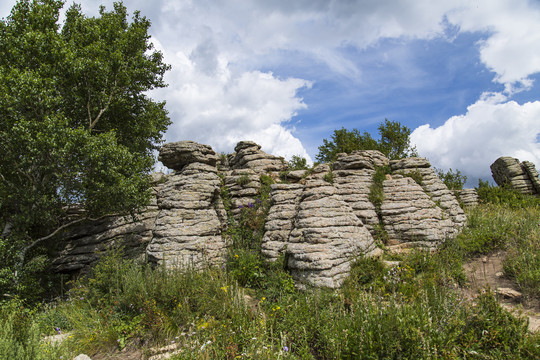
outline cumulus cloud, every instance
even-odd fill
[[[307,107],[297,95],[297,91],[301,88],[310,86],[309,81],[293,78],[279,79],[270,72],[253,71],[236,73],[230,69],[229,64],[225,58],[216,56],[210,63],[207,57],[202,56],[202,64],[198,62],[200,58],[194,55],[202,49],[198,46],[190,55],[178,51],[174,56],[176,70],[168,80],[182,84],[174,88],[168,95],[168,106],[171,111],[171,119],[181,119],[170,126],[167,136],[169,141],[188,139],[210,144],[216,151],[231,152],[239,140],[253,140],[259,143],[265,151],[288,158],[297,153],[311,160],[299,140],[292,135],[293,127],[288,125],[288,121],[300,110]],[[209,46],[204,45],[205,52]]]
[[[166,100],[173,124],[166,135],[167,140],[191,139],[210,144],[218,151],[231,151],[238,140],[249,139],[260,142],[266,151],[289,157],[294,154],[309,157],[294,131],[293,116],[308,106],[298,95],[300,89],[309,88],[315,79],[303,79],[293,76],[282,78],[269,71],[268,58],[278,59],[276,63],[287,64],[290,52],[301,53],[307,67],[317,62],[325,64],[331,76],[347,77],[352,81],[362,81],[362,62],[347,55],[346,48],[365,50],[386,38],[402,40],[444,38],[454,40],[447,33],[449,26],[459,32],[478,32],[484,34],[484,40],[478,43],[479,59],[493,74],[494,81],[504,85],[505,93],[485,95],[469,108],[465,115],[453,117],[438,129],[425,125],[414,131],[419,149],[426,151],[432,160],[477,172],[478,168],[471,165],[480,157],[486,163],[488,155],[485,149],[475,150],[482,154],[473,157],[474,150],[466,139],[484,139],[493,153],[517,154],[519,150],[538,161],[538,145],[530,140],[524,143],[522,131],[509,131],[519,118],[531,127],[533,121],[526,112],[538,106],[536,102],[520,105],[509,100],[514,93],[533,88],[531,76],[540,70],[540,6],[526,0],[463,0],[447,1],[365,0],[331,1],[326,0],[226,1],[164,0],[158,1],[124,0],[129,12],[138,9],[152,20],[152,40],[165,55],[165,60],[174,67],[167,77],[170,88],[152,93],[158,98]],[[81,5],[87,14],[96,15],[101,2],[112,10],[112,0],[84,0]],[[467,149],[452,157],[446,148],[459,149],[443,136],[448,136]],[[438,148],[428,137],[438,138]],[[7,3],[3,3],[1,9],[6,14]],[[483,135],[493,132],[490,140]],[[519,148],[510,144],[527,144]],[[503,144],[496,150],[496,142]],[[490,129],[482,133],[479,128]],[[459,132],[464,138],[455,137]]]
[[[507,85],[506,89],[507,93],[511,94],[517,91],[530,89],[532,82],[528,77],[532,74],[540,72],[540,49],[538,45],[540,41],[540,5],[526,1],[504,0],[495,1],[486,0],[479,0],[466,7],[456,8],[448,14],[449,20],[458,25],[462,31],[487,31],[491,35],[485,40],[480,43],[480,56],[483,63],[496,74],[495,81]]]
[[[460,170],[474,179],[482,178],[486,180],[491,178],[490,166],[499,156],[510,156],[515,157],[522,161],[527,160],[540,165],[540,144],[537,140],[540,130],[540,101],[528,102],[521,105],[514,101],[508,101],[504,102],[505,98],[496,94],[484,94],[481,99],[467,108],[466,114],[452,117],[439,127],[433,128],[428,124],[418,127],[411,135],[411,140],[417,147],[420,154],[428,158],[434,166],[444,169],[452,168]]]

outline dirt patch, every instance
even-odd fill
[[[540,302],[536,299],[528,299],[522,295],[516,282],[504,275],[503,262],[506,256],[506,252],[499,252],[476,258],[465,264],[464,268],[469,281],[469,287],[463,290],[465,295],[470,299],[474,299],[478,293],[488,288],[497,293],[500,304],[507,310],[518,316],[526,316],[529,320],[529,330],[533,332],[540,331]]]

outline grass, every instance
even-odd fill
[[[47,359],[72,358],[79,353],[113,352],[126,348],[148,349],[154,346],[177,344],[178,353],[172,359],[500,359],[537,359],[540,355],[540,335],[528,333],[526,320],[515,317],[499,306],[493,293],[480,294],[475,302],[467,302],[454,288],[467,285],[462,264],[473,256],[500,250],[508,252],[505,269],[530,297],[539,297],[539,230],[540,208],[533,199],[525,207],[487,201],[469,212],[469,225],[455,240],[446,242],[435,254],[419,250],[392,258],[400,263],[390,268],[379,259],[358,258],[353,264],[350,276],[339,290],[317,289],[297,290],[285,268],[286,261],[283,257],[271,264],[264,261],[254,245],[259,240],[251,238],[236,242],[224,267],[212,268],[197,272],[151,267],[122,259],[120,252],[110,252],[88,275],[73,282],[67,295],[56,302],[29,307],[16,299],[3,303],[0,314],[0,359]],[[266,194],[264,189],[260,195],[260,211],[248,207],[245,211],[253,211],[252,223],[236,224],[256,230],[261,225],[256,213],[264,213]],[[57,334],[56,328],[73,336],[58,346],[44,340],[44,336]]]

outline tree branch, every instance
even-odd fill
[[[117,80],[115,79],[113,88],[112,89],[106,104],[104,108],[102,108],[96,117],[94,121],[90,120],[90,131],[91,131],[100,119],[104,112],[107,111],[112,101],[112,99],[114,95],[117,84]],[[90,115],[89,103],[88,104],[88,109]]]
[[[71,226],[76,224],[87,220],[94,221],[104,218],[112,215],[104,215],[98,218],[88,218],[90,217],[81,218],[65,224],[61,226],[56,229],[51,233],[43,237],[37,239],[30,244],[23,248],[19,254],[19,261],[17,264],[17,268],[21,268],[24,262],[24,259],[27,252],[38,244],[49,239],[53,237],[61,231]]]

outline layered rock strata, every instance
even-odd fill
[[[287,264],[293,278],[302,284],[308,284],[312,286],[334,288],[339,287],[344,279],[348,276],[352,259],[363,255],[368,256],[376,250],[375,241],[360,219],[355,214],[352,209],[337,192],[336,188],[320,175],[326,173],[321,165],[306,182],[300,196],[296,217],[287,244]]]
[[[380,251],[376,245],[384,240],[379,234],[387,234],[386,245],[406,244],[433,247],[456,234],[466,221],[465,216],[453,194],[436,175],[425,158],[414,158],[391,162],[379,151],[357,151],[350,154],[339,154],[332,166],[323,164],[310,171],[299,170],[285,173],[286,167],[283,159],[264,153],[257,144],[248,141],[240,142],[232,155],[218,157],[209,146],[187,141],[163,145],[159,159],[174,172],[155,180],[155,201],[133,222],[118,217],[102,219],[87,226],[70,229],[63,234],[63,247],[55,263],[59,271],[73,271],[89,266],[98,258],[98,251],[123,240],[131,253],[146,256],[147,260],[155,263],[199,269],[223,263],[229,245],[225,229],[232,218],[238,218],[244,207],[251,207],[271,181],[277,182],[270,186],[270,206],[266,217],[261,248],[262,254],[270,260],[275,260],[283,255],[288,269],[299,286],[338,287],[349,273],[350,265],[355,257],[373,255]],[[386,180],[375,183],[374,175],[382,172],[386,173]],[[382,198],[375,204],[371,201],[376,188]],[[225,212],[224,198],[230,213]]]
[[[474,207],[478,205],[479,199],[476,189],[463,189],[461,190],[456,190],[455,192],[457,197],[464,207]]]
[[[524,194],[540,195],[540,180],[536,168],[531,162],[525,161],[520,163],[518,159],[506,156],[499,158],[490,166],[493,178],[499,186],[509,186]]]
[[[375,206],[369,199],[370,189],[373,184],[373,177],[376,167],[383,167],[389,165],[389,161],[381,152],[369,150],[367,151],[355,151],[350,154],[338,154],[336,162],[333,164],[334,184],[338,193],[343,199],[353,210],[355,214],[369,230],[374,237],[376,233],[376,228],[380,222]]]
[[[437,206],[443,210],[444,214],[452,220],[452,230],[446,236],[451,237],[457,234],[466,223],[466,216],[455,195],[444,183],[437,175],[429,163],[425,158],[412,157],[399,160],[390,161],[390,167],[393,173],[412,176],[418,179],[423,190]]]
[[[443,209],[437,206],[430,196],[412,178],[396,175],[383,182],[384,198],[381,207],[382,220],[388,235],[388,245],[398,245],[404,243],[409,243],[426,247],[435,247],[441,242],[449,238],[455,233],[454,222],[445,214]]]
[[[157,203],[160,210],[153,230],[153,237],[146,251],[149,261],[159,264],[171,265],[198,269],[214,264],[220,263],[224,260],[225,243],[221,235],[223,216],[222,211],[223,207],[220,192],[221,179],[218,175],[217,167],[218,157],[210,147],[193,142],[185,141],[166,144],[161,148],[159,159],[163,164],[175,171],[159,189],[157,196]]]

